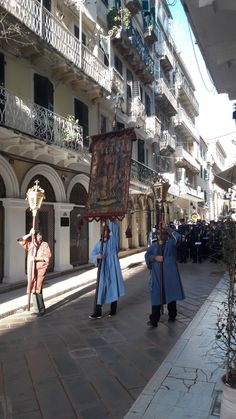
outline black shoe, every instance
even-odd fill
[[[153,323],[155,322],[148,321],[147,324],[149,326],[151,327],[149,328],[157,328],[158,324],[157,322]]]
[[[175,322],[176,321],[176,317],[169,317],[168,320],[168,322]]]
[[[110,312],[108,315],[108,317],[112,317],[116,315],[116,312]]]
[[[37,313],[37,317],[41,317],[41,316],[45,315],[45,311],[40,311],[42,312]]]
[[[101,314],[98,314],[94,313],[88,317],[91,319],[98,319],[102,317]]]

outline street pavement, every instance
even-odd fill
[[[117,316],[107,317],[109,306],[103,306],[103,317],[95,321],[88,318],[93,310],[96,273],[94,269],[60,278],[48,281],[45,287],[47,314],[39,319],[22,310],[25,303],[24,289],[20,289],[0,294],[0,301],[4,308],[0,322],[0,357],[1,361],[0,390],[0,419],[70,419],[74,418],[89,419],[120,419],[125,417],[142,418],[147,407],[147,393],[145,408],[142,395],[157,372],[186,331],[202,306],[223,276],[224,270],[220,264],[212,264],[207,261],[201,264],[179,264],[186,295],[186,299],[178,303],[178,320],[174,323],[168,323],[168,315],[164,313],[157,329],[149,329],[146,324],[150,310],[150,303],[147,283],[148,271],[143,261],[144,252],[121,259],[126,288],[126,296],[119,300]],[[156,413],[152,413],[149,419],[159,418]],[[151,398],[149,390],[149,407],[153,398],[153,387]],[[82,286],[78,287],[76,283],[80,277]],[[17,311],[12,315],[8,314],[13,312],[12,303]],[[10,310],[5,309],[9,303]],[[167,419],[168,415],[159,417]]]

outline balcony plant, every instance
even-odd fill
[[[111,8],[107,15],[107,25],[109,30],[112,35],[116,35],[116,34],[119,30],[120,29],[124,28],[126,30],[128,29],[131,23],[131,15],[130,11],[126,8],[118,8],[115,7]]]
[[[225,264],[227,272],[225,296],[226,297],[218,311],[216,341],[221,354],[223,355],[223,362],[225,369],[225,373],[222,378],[223,386],[223,391],[221,407],[221,419],[236,419],[236,223],[231,219],[229,219],[224,222],[222,232],[222,252],[223,260]]]
[[[64,147],[72,149],[77,150],[80,148],[81,130],[79,124],[79,120],[77,119],[72,115],[68,115],[64,121],[62,131],[63,145]]]

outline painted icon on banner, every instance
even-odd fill
[[[129,128],[118,131],[103,134],[90,137],[92,140],[91,147],[92,157],[91,166],[89,192],[88,201],[86,209],[86,216],[91,219],[112,218],[122,218],[127,211],[129,193],[130,171],[131,165],[132,143],[136,138],[135,133],[133,128]]]

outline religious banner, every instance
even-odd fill
[[[90,150],[92,154],[88,200],[84,215],[89,221],[113,218],[122,219],[126,213],[128,204],[131,162],[132,144],[136,138],[134,128],[128,128],[121,130],[92,136]]]

